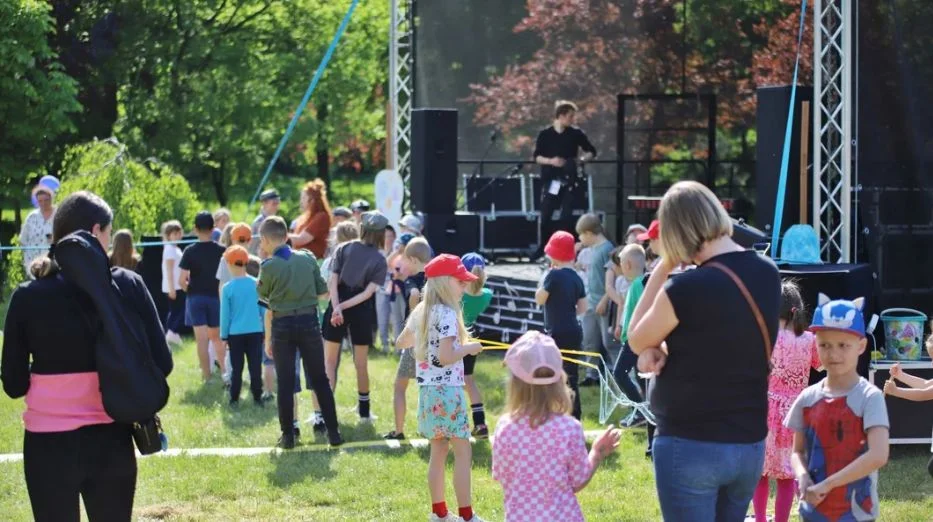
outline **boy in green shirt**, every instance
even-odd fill
[[[296,374],[296,352],[300,355],[320,405],[331,447],[344,443],[339,432],[334,397],[325,370],[321,325],[317,308],[319,296],[328,293],[315,256],[307,250],[293,250],[287,245],[288,229],[283,218],[272,216],[264,220],[259,229],[261,250],[269,257],[262,263],[259,279],[259,299],[266,304],[272,316],[271,333],[271,356],[274,360],[278,378],[277,389],[278,413],[282,435],[278,445],[284,449],[294,448],[297,442],[294,426],[294,393]]]
[[[627,344],[628,331],[632,315],[644,290],[643,282],[646,265],[646,252],[640,245],[630,244],[618,253],[618,263],[621,268],[622,276],[629,281],[630,285],[625,297],[624,306],[620,308],[615,334],[622,344],[620,354],[613,370],[613,376],[622,390],[629,399],[636,402],[644,401],[641,391],[630,375],[630,371],[637,363],[638,358]],[[646,421],[642,414],[636,411],[621,423],[624,427],[631,427],[642,424]]]

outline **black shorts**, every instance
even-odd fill
[[[353,307],[343,311],[343,323],[338,326],[332,326],[331,321],[333,310],[332,305],[328,305],[323,318],[322,336],[327,342],[340,343],[349,334],[350,343],[354,346],[370,346],[374,339],[374,330],[377,324],[374,297]]]
[[[473,355],[467,355],[463,357],[464,371],[464,375],[473,375],[477,357],[479,356]]]

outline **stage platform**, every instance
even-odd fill
[[[543,265],[517,262],[500,262],[487,266],[487,287],[493,291],[493,298],[490,306],[477,320],[474,326],[474,335],[480,338],[503,342],[512,342],[528,330],[544,330],[544,310],[534,302],[534,294],[545,270]]]

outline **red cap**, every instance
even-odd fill
[[[643,241],[654,240],[659,239],[660,229],[660,225],[659,220],[653,220],[648,228],[647,232],[639,234],[636,238],[639,241]]]
[[[550,238],[544,250],[545,254],[553,260],[560,262],[569,262],[574,260],[576,256],[575,249],[575,239],[571,233],[564,231],[556,231]]]
[[[459,280],[465,282],[471,282],[477,280],[477,276],[467,271],[460,258],[460,257],[449,254],[440,254],[425,265],[424,270],[426,277],[430,278],[446,276],[454,277]]]

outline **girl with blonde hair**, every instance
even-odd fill
[[[423,269],[427,278],[422,300],[413,311],[395,346],[402,349],[414,348],[416,363],[416,381],[419,386],[418,417],[418,429],[422,436],[430,440],[430,455],[428,482],[433,510],[428,519],[433,522],[462,520],[466,522],[483,522],[473,513],[471,498],[471,457],[470,434],[464,390],[464,356],[478,354],[483,349],[479,343],[469,343],[460,303],[466,285],[478,278],[466,269],[458,257],[446,253],[431,260]],[[445,500],[445,463],[451,445],[455,457],[453,482],[459,508],[459,518],[448,512]]]

